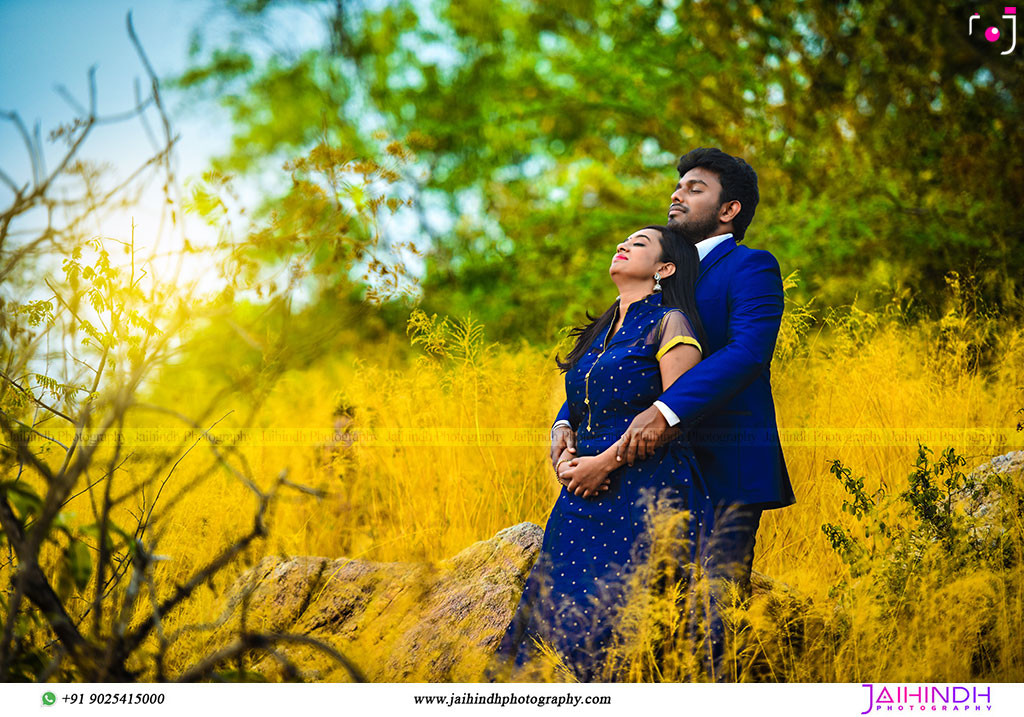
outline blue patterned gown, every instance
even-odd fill
[[[679,555],[680,563],[693,562],[697,543],[706,539],[714,515],[693,449],[683,436],[661,447],[648,459],[619,467],[610,474],[610,489],[594,498],[577,497],[563,487],[547,521],[541,551],[527,581],[521,600],[496,652],[497,660],[512,660],[517,667],[526,664],[534,653],[536,637],[541,637],[557,649],[564,663],[582,680],[595,679],[602,662],[602,652],[611,635],[613,609],[623,598],[623,583],[628,569],[643,553],[647,501],[652,494],[668,495],[673,506],[694,513],[690,525],[691,555]],[[661,293],[654,293],[629,305],[621,328],[609,337],[618,312],[605,335],[598,336],[585,354],[565,375],[570,421],[577,432],[577,456],[599,455],[620,438],[637,414],[649,408],[663,392],[658,360],[670,349],[684,342],[700,348],[689,321],[681,310],[662,306]]]

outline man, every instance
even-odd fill
[[[657,402],[637,416],[619,442],[618,457],[631,464],[652,454],[656,446],[682,430],[688,432],[716,509],[714,528],[705,558],[707,574],[716,584],[713,602],[720,600],[723,579],[736,582],[742,594],[748,594],[756,533],[763,510],[784,507],[796,502],[780,444],[770,381],[770,365],[781,321],[784,301],[779,264],[771,253],[741,245],[759,199],[756,172],[743,160],[713,148],[698,148],[681,157],[677,167],[680,178],[671,197],[667,225],[679,229],[697,248],[701,264],[696,286],[697,307],[708,338],[703,359],[666,390]],[[568,420],[568,407],[564,404],[552,429],[553,463],[565,448],[575,451],[575,438]],[[722,679],[717,666],[721,658],[721,626],[717,608],[713,609],[711,632],[715,678]]]

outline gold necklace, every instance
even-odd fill
[[[610,336],[611,330],[614,326],[618,317],[618,306],[611,323],[607,329],[601,352],[599,353],[591,367],[585,375],[585,404],[587,408],[588,415],[587,430],[589,433],[592,429],[592,408],[589,402],[589,380],[591,372],[593,371],[604,352],[607,350],[608,342]]]

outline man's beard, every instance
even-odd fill
[[[667,227],[678,230],[686,240],[694,244],[707,238],[714,235],[718,231],[719,224],[716,212],[709,212],[704,218],[693,218],[688,221],[684,222],[677,218],[668,219]]]

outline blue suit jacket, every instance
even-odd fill
[[[712,497],[718,502],[758,505],[766,509],[794,504],[795,500],[779,438],[770,381],[770,364],[781,322],[784,301],[779,263],[770,252],[738,245],[733,237],[721,241],[701,262],[696,287],[696,303],[707,336],[703,359],[666,390],[660,398],[680,419],[680,427],[687,430]],[[556,420],[571,420],[567,404],[563,404]]]

